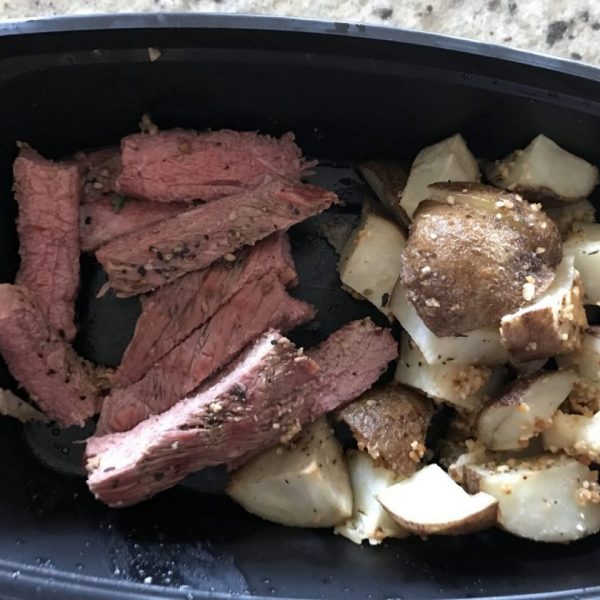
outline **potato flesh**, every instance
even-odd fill
[[[420,390],[428,396],[439,401],[443,401],[467,410],[479,410],[484,398],[497,391],[503,380],[504,370],[499,367],[493,369],[483,366],[458,364],[454,361],[429,365],[418,347],[404,331],[401,337],[401,351],[394,378],[398,382]]]
[[[346,455],[352,488],[353,498],[353,512],[351,517],[344,523],[335,527],[335,533],[342,535],[358,545],[365,539],[372,545],[380,544],[383,540],[390,537],[397,538],[407,537],[409,533],[393,521],[376,498],[381,491],[400,481],[402,477],[390,470],[376,465],[368,453],[354,450],[348,450]]]
[[[390,315],[390,298],[399,275],[401,264],[401,254],[406,242],[403,232],[396,224],[365,207],[360,223],[347,242],[341,255],[339,266],[340,278],[344,285],[369,301],[385,314]]]
[[[466,365],[501,365],[508,361],[508,353],[501,343],[499,331],[494,328],[474,330],[460,336],[438,337],[428,329],[412,304],[407,298],[404,288],[399,281],[394,290],[390,305],[391,311],[419,348],[428,364],[441,364],[449,362]]]
[[[498,525],[514,535],[542,542],[569,542],[597,532],[600,528],[600,506],[597,502],[600,498],[597,492],[597,474],[576,460],[565,456],[548,454],[522,460],[513,459],[511,465],[466,466],[465,477],[470,491],[482,491],[496,498],[499,502]]]
[[[567,414],[560,411],[554,416],[552,426],[542,434],[544,448],[552,452],[563,451],[569,455],[586,457],[595,462],[599,462],[600,458],[600,412],[590,417],[576,414]]]
[[[575,367],[579,375],[570,395],[569,400],[572,409],[577,412],[588,415],[600,411],[600,327],[594,326],[588,328],[583,338],[581,347],[578,351],[565,355],[556,358],[558,365],[563,368]]]
[[[431,146],[422,149],[417,155],[411,167],[410,173],[400,200],[400,206],[411,219],[421,201],[425,200],[429,194],[428,186],[433,183],[441,181],[479,181],[479,170],[477,162],[460,134],[455,135]]]
[[[497,185],[502,188],[535,192],[542,196],[547,195],[554,199],[561,199],[568,202],[586,198],[592,192],[598,181],[598,170],[595,166],[563,149],[541,133],[523,150],[517,150],[504,159],[495,163],[490,169],[488,176]]]
[[[572,352],[580,347],[587,322],[585,311],[583,305],[583,291],[579,274],[575,268],[573,256],[566,256],[557,267],[555,278],[548,290],[532,304],[503,317],[501,321],[500,329],[502,341],[514,362],[525,362],[549,358],[554,355]]]
[[[268,450],[233,473],[227,486],[226,493],[248,511],[267,520],[289,526],[306,527],[332,527],[348,519],[352,513],[352,494],[349,476],[341,446],[323,417],[303,431],[290,447],[281,446]]]
[[[391,486],[379,493],[378,499],[392,518],[409,531],[418,535],[438,534],[443,535],[451,535],[471,532],[487,528],[495,523],[497,501],[486,493],[478,493],[472,496],[467,493],[445,472],[437,464],[431,464],[417,472],[411,478]]]
[[[573,256],[575,267],[578,271],[583,283],[585,304],[597,304],[600,300],[600,223],[574,223],[571,234],[564,243],[563,248],[564,256]]]
[[[509,388],[505,394],[497,398],[482,411],[477,424],[478,438],[487,448],[494,451],[517,450],[527,446],[531,438],[537,435],[550,425],[552,416],[569,395],[576,377],[574,371],[556,371],[554,372],[544,372],[524,380],[519,380]]]

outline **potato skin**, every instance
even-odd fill
[[[432,402],[424,396],[402,385],[392,383],[376,387],[366,392],[355,401],[337,412],[337,419],[346,423],[350,428],[361,449],[365,447],[376,463],[380,464],[404,476],[410,476],[416,471],[420,458],[416,452],[420,443],[424,446],[427,429],[434,411]]]
[[[439,337],[461,334],[476,329],[498,324],[502,316],[511,312],[537,297],[547,289],[555,275],[544,253],[536,253],[536,248],[530,236],[524,236],[521,227],[511,227],[508,217],[499,219],[489,211],[464,204],[453,205],[424,201],[415,215],[407,245],[404,251],[400,278],[408,297],[429,329]],[[529,281],[534,287],[534,295],[526,300],[523,285]],[[554,228],[560,253],[560,236],[554,224],[547,218],[545,229]],[[554,261],[554,249],[551,253],[550,263]]]
[[[570,317],[555,317],[552,307],[522,315],[520,319],[513,321],[503,320],[501,324],[501,333],[503,342],[515,363],[522,363],[576,351],[580,349],[587,322],[585,310],[580,300],[584,295],[583,288],[578,274],[568,297],[571,306]],[[563,339],[561,335],[561,325],[568,328],[567,339]]]
[[[526,237],[533,253],[538,248],[544,248],[541,258],[544,263],[551,267],[555,267],[562,260],[562,245],[560,233],[551,218],[542,210],[542,206],[531,204],[519,194],[478,183],[466,182],[441,182],[430,185],[431,199],[446,203],[449,196],[455,198],[455,203],[470,205],[484,210],[503,221]]]
[[[380,201],[392,214],[398,223],[406,230],[411,221],[407,214],[400,205],[400,200],[401,194],[405,187],[410,170],[410,164],[401,161],[385,160],[373,160],[362,163],[359,167],[365,178],[369,181],[369,175],[379,181],[381,188],[378,197]]]

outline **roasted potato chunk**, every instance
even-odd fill
[[[496,522],[498,502],[493,496],[483,492],[470,495],[437,465],[431,464],[420,470],[409,479],[395,484],[379,493],[378,499],[392,518],[406,530],[418,535],[454,535],[470,533],[492,527]]]
[[[465,141],[460,134],[456,134],[437,143],[422,149],[417,155],[412,163],[409,175],[400,200],[400,206],[411,219],[420,202],[428,198],[428,185],[441,181],[479,181],[479,167],[477,161],[468,148]]]
[[[554,452],[562,451],[571,456],[582,457],[596,463],[600,462],[600,412],[590,416],[575,414],[569,414],[558,411],[554,417],[552,426],[542,433],[542,437],[544,449]]]
[[[227,494],[249,512],[267,520],[289,526],[306,527],[332,527],[348,519],[352,512],[352,494],[349,475],[340,444],[332,432],[325,418],[321,418],[303,430],[290,446],[281,445],[267,450],[232,473],[226,489]]]
[[[475,330],[456,336],[438,337],[427,327],[406,295],[406,290],[399,280],[394,289],[390,305],[391,310],[402,326],[419,348],[428,364],[442,364],[450,362],[466,365],[474,364],[483,365],[500,365],[508,362],[508,354],[501,342],[499,330],[495,328],[484,328]]]
[[[346,453],[346,457],[352,486],[353,500],[353,512],[351,517],[345,522],[334,529],[335,533],[343,536],[355,543],[360,545],[365,539],[372,545],[380,544],[383,540],[390,537],[403,538],[411,535],[394,521],[389,516],[376,497],[379,492],[402,480],[401,476],[390,470],[380,466],[376,466],[371,456],[366,452],[362,452],[350,449]]]
[[[508,350],[512,360],[521,363],[542,359],[547,359],[555,355],[573,352],[580,348],[587,325],[587,320],[583,302],[583,289],[578,271],[574,267],[573,256],[566,256],[557,268],[555,279],[547,290],[533,304],[519,309],[515,312],[502,318],[500,330],[503,343]]]
[[[390,315],[389,301],[400,272],[401,254],[406,242],[405,235],[396,223],[382,216],[370,203],[364,205],[360,222],[346,243],[340,257],[339,268],[340,278],[345,287],[369,301],[385,314]]]
[[[406,213],[400,205],[400,199],[406,184],[409,172],[409,166],[401,161],[389,160],[374,160],[363,163],[359,166],[359,170],[379,200],[391,213],[399,224],[405,228],[410,224],[410,219]]]
[[[500,464],[473,465],[465,467],[465,480],[468,491],[472,493],[482,491],[496,498],[499,502],[498,525],[512,534],[537,541],[564,543],[585,537],[600,530],[600,495],[596,473],[576,460],[565,456],[548,454],[522,459],[510,459]]]
[[[522,193],[533,201],[554,202],[558,203],[573,202],[585,198],[592,192],[598,181],[598,169],[586,161],[570,153],[541,133],[523,150],[516,150],[504,159],[490,164],[486,170],[487,177],[496,185]]]
[[[452,205],[431,201],[423,202],[415,216],[409,237],[402,256],[400,279],[409,299],[429,329],[437,336],[451,336],[498,324],[503,316],[536,299],[549,287],[554,278],[555,257],[560,251],[560,237],[555,225],[548,219],[532,219],[531,234],[526,235],[519,229],[512,226],[508,217],[497,218],[487,210],[461,203]],[[553,230],[554,246],[550,248],[545,230],[549,228]],[[545,246],[539,245],[534,233],[542,230]]]
[[[401,350],[394,378],[399,383],[415,388],[434,400],[445,402],[465,410],[480,410],[484,397],[488,396],[497,391],[503,382],[505,373],[502,367],[491,368],[486,366],[461,364],[454,361],[436,364],[428,364],[418,347],[404,331],[401,338]]]
[[[359,399],[338,411],[337,418],[348,425],[357,441],[359,449],[366,449],[376,462],[404,476],[410,476],[416,469],[425,451],[425,438],[428,426],[433,413],[433,406],[430,400],[412,390],[396,384],[389,384],[376,387],[364,393]]]
[[[597,304],[600,300],[600,223],[573,223],[572,232],[564,242],[564,256],[574,256],[574,263],[583,283],[584,293],[584,304]]]
[[[478,422],[478,438],[488,449],[496,451],[521,449],[529,444],[529,440],[549,427],[552,422],[552,417],[559,407],[567,399],[577,375],[573,370],[565,371],[544,372],[516,381],[492,399],[480,414]]]

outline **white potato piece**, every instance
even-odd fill
[[[352,493],[349,476],[342,449],[326,421],[323,417],[305,429],[290,447],[281,446],[268,450],[234,472],[227,485],[226,493],[248,511],[264,519],[289,526],[306,527],[332,527],[348,519],[352,513]]]
[[[575,223],[570,234],[563,244],[563,256],[574,256],[574,264],[580,275],[583,284],[585,304],[597,304],[600,300],[600,223]]]
[[[600,462],[600,413],[590,416],[575,414],[567,414],[559,410],[553,419],[552,426],[542,433],[544,449],[554,452],[562,451],[571,456],[583,456],[594,462]]]
[[[440,142],[422,149],[415,158],[412,164],[408,179],[400,200],[400,206],[411,219],[421,201],[427,199],[429,195],[428,186],[433,183],[444,181],[463,181],[474,182],[479,180],[479,169],[477,161],[468,148],[465,141],[460,134],[456,134]]]
[[[406,243],[405,235],[396,223],[378,214],[369,205],[365,204],[360,222],[346,243],[339,262],[340,279],[346,287],[372,303],[386,315],[390,314],[389,302],[401,269],[401,255]]]
[[[47,422],[48,418],[41,412],[20,398],[11,391],[6,389],[0,389],[0,415],[12,417],[24,423],[32,421],[38,421]]]
[[[598,182],[598,170],[595,166],[563,149],[545,135],[540,134],[523,150],[517,150],[505,158],[490,165],[487,174],[488,178],[499,187],[522,192],[532,200],[561,200],[567,202],[572,202],[588,197]]]
[[[518,536],[542,542],[567,542],[576,540],[596,532],[600,529],[600,495],[598,491],[597,474],[575,459],[562,455],[546,455],[523,459],[510,459],[504,464],[465,466],[465,481],[470,492],[482,491],[496,498],[499,502],[498,525],[507,531]]]
[[[394,377],[397,382],[416,388],[435,400],[446,402],[467,410],[480,410],[484,398],[496,392],[503,383],[505,371],[502,367],[492,368],[485,366],[459,364],[453,361],[435,364],[428,364],[419,348],[410,338],[406,332],[402,332],[400,358],[398,362]]]
[[[560,232],[564,236],[568,236],[571,232],[573,225],[579,222],[587,223],[591,223],[595,222],[595,208],[589,200],[585,199],[571,204],[563,204],[556,206],[544,207],[544,211],[557,226]]]
[[[577,351],[566,355],[555,357],[559,366],[564,368],[575,367],[580,376],[575,383],[569,399],[572,409],[588,416],[600,410],[600,327],[594,326],[588,328],[583,338],[581,348]]]
[[[352,488],[353,498],[353,512],[351,517],[344,523],[336,527],[334,532],[347,538],[358,545],[364,540],[368,540],[371,545],[379,544],[388,537],[403,538],[411,535],[390,517],[376,498],[379,493],[388,487],[404,479],[387,468],[376,466],[369,453],[355,450],[347,450],[346,455]]]
[[[501,319],[500,331],[503,344],[507,349],[512,360],[519,363],[543,359],[559,354],[567,353],[577,350],[581,345],[587,322],[583,301],[583,291],[579,274],[574,266],[574,257],[566,255],[556,269],[556,275],[551,285],[533,304],[523,307]]]
[[[474,330],[460,336],[438,337],[428,329],[407,297],[400,281],[394,289],[390,305],[391,311],[419,348],[428,364],[438,364],[446,362],[453,362],[457,364],[478,365],[500,365],[506,363],[508,359],[508,353],[501,343],[499,330],[494,328]]]
[[[575,352],[556,358],[560,366],[574,366],[577,370],[580,376],[585,378],[591,381],[600,383],[600,326],[592,326],[587,328],[582,341],[581,347]]]
[[[478,438],[487,448],[494,451],[517,450],[528,445],[530,439],[549,427],[552,417],[570,393],[577,376],[575,371],[564,371],[544,372],[516,381],[501,395],[488,404],[480,414],[477,426]]]
[[[361,164],[358,168],[365,179],[381,203],[389,209],[399,223],[404,227],[410,224],[410,220],[406,213],[400,206],[400,198],[405,187],[409,171],[408,165],[400,161],[390,160],[373,160]]]
[[[498,502],[487,493],[468,494],[444,471],[436,463],[425,467],[406,480],[391,486],[379,493],[378,499],[392,518],[408,531],[418,535],[457,535],[482,530],[495,524]]]

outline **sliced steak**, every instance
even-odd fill
[[[298,392],[311,400],[305,404],[306,409],[302,423],[311,422],[355,399],[373,385],[386,370],[390,362],[398,357],[398,346],[389,330],[378,327],[369,318],[349,323],[332,334],[320,345],[306,353],[321,367],[317,376],[309,382]]]
[[[117,373],[116,382],[120,385],[130,384],[140,379],[152,365],[204,323],[243,286],[259,279],[269,273],[278,276],[283,285],[297,282],[297,277],[290,251],[289,241],[285,233],[277,233],[257,243],[254,247],[242,249],[234,262],[218,261],[205,269],[187,274],[173,283],[160,288],[142,302],[142,312],[137,322],[133,338],[126,350]]]
[[[176,484],[189,474],[205,467],[226,463],[264,446],[274,445],[291,430],[295,430],[302,402],[292,392],[311,378],[319,367],[278,333],[270,332],[263,336],[224,372],[196,393],[179,402],[163,414],[149,418],[129,432],[112,434],[88,440],[86,452],[89,488],[99,500],[111,506],[132,505]]]
[[[225,130],[210,132],[201,132],[179,129],[174,129],[153,135],[136,134],[125,137],[121,144],[123,169],[118,181],[119,192],[135,197],[160,202],[190,202],[196,200],[208,201],[254,189],[274,179],[299,180],[307,166],[290,132],[279,139],[251,132],[240,132]]]
[[[74,159],[80,171],[84,183],[82,203],[94,202],[106,196],[113,196],[117,191],[117,187],[116,183],[121,171],[121,148],[117,146],[90,152],[79,152],[75,154]]]
[[[398,346],[389,330],[378,327],[369,319],[365,319],[351,322],[332,334],[319,346],[308,351],[307,355],[319,365],[319,370],[316,376],[295,392],[300,400],[304,399],[304,406],[299,423],[303,426],[336,409],[354,400],[372,386],[386,370],[390,362],[398,357]],[[231,470],[242,465],[257,453],[253,453],[236,459],[228,465]]]
[[[81,194],[81,180],[76,166],[47,160],[30,148],[23,147],[14,164],[14,183],[19,212],[17,227],[19,236],[21,264],[15,282],[29,288],[49,322],[69,341],[77,334],[74,322],[74,304],[79,285],[79,206]]]
[[[44,413],[64,426],[81,425],[98,411],[100,400],[96,384],[94,368],[75,353],[71,346],[64,341],[49,324],[26,287],[0,283],[0,351],[10,371]]]
[[[218,369],[226,364],[250,342],[266,330],[272,328],[288,331],[314,317],[314,309],[305,303],[289,297],[276,274],[268,274],[259,280],[245,285],[202,326],[194,331],[188,338],[168,353],[139,381],[129,387],[115,390],[104,402],[98,426],[98,433],[129,430],[150,415],[162,413],[197,387]]]
[[[189,272],[204,268],[225,255],[229,255],[245,245],[249,245],[277,231],[286,230],[292,225],[320,212],[337,201],[337,196],[332,192],[310,185],[292,185],[276,182],[252,191],[229,197],[203,205],[161,222],[120,237],[103,246],[95,253],[108,275],[110,285],[119,296],[129,296],[150,291],[174,280]]]
[[[180,203],[173,203],[167,204],[129,199],[125,200],[119,196],[112,194],[81,205],[80,210],[80,240],[81,250],[85,252],[93,251],[108,242],[120,236],[137,230],[143,227],[165,220],[189,209],[189,205]]]

